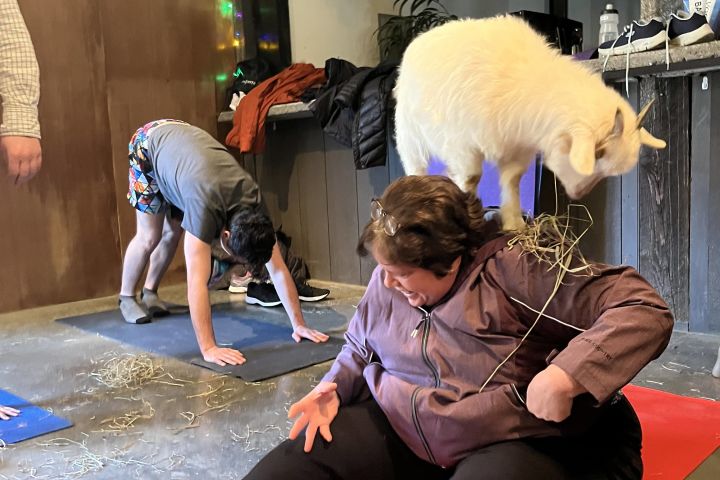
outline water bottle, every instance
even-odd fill
[[[606,42],[615,40],[619,34],[618,30],[619,16],[618,11],[612,3],[607,3],[600,17],[599,46]]]

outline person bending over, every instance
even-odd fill
[[[219,365],[244,363],[245,357],[235,349],[218,347],[212,325],[208,286],[211,275],[211,241],[219,237],[224,249],[252,265],[257,271],[265,264],[293,327],[293,338],[298,342],[303,338],[318,342],[326,341],[328,336],[307,326],[301,311],[297,291],[278,248],[272,223],[261,205],[261,194],[256,183],[227,150],[208,133],[199,128],[178,120],[163,119],[151,122],[138,129],[129,143],[129,202],[136,210],[136,234],[129,244],[124,258],[119,305],[124,319],[130,323],[148,323],[154,315],[168,314],[167,305],[158,297],[157,288],[175,253],[181,236],[185,231],[184,251],[187,274],[187,292],[191,318],[200,349],[205,360]],[[136,287],[146,266],[147,272],[140,303],[136,299]]]

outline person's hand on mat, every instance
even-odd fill
[[[330,431],[330,425],[339,411],[340,400],[336,392],[337,384],[330,382],[320,382],[315,388],[302,399],[291,406],[288,412],[288,418],[299,417],[295,422],[290,431],[289,438],[294,441],[305,428],[305,440],[304,449],[306,453],[310,452],[318,430],[323,438],[328,442],[332,441],[332,435]]]
[[[317,330],[312,329],[306,326],[297,326],[293,328],[292,338],[297,342],[300,342],[304,338],[312,341],[316,343],[325,342],[330,338],[325,334]]]
[[[242,365],[246,360],[242,353],[237,350],[230,348],[224,348],[215,346],[202,353],[205,361],[215,363],[221,366],[224,366],[228,364],[233,365]]]
[[[550,364],[545,370],[540,372],[533,378],[528,387],[526,403],[528,411],[538,418],[549,421],[559,422],[567,418],[570,414],[574,398],[578,395],[586,392],[585,388],[558,366]]]
[[[8,420],[11,418],[9,417],[14,417],[20,414],[19,410],[13,408],[0,405],[0,419],[4,420]]]

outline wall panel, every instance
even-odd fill
[[[44,165],[37,177],[21,188],[3,185],[4,202],[0,206],[0,265],[0,312],[109,295],[119,290],[122,252],[134,233],[134,212],[127,204],[127,144],[131,133],[146,121],[169,116],[186,120],[216,134],[216,118],[225,85],[216,83],[216,74],[231,71],[235,61],[232,48],[218,49],[224,38],[232,38],[232,20],[222,15],[221,2],[185,0],[125,0],[121,2],[101,0],[18,0],[32,37],[41,71],[40,117]],[[182,280],[182,262],[176,259],[167,282]]]

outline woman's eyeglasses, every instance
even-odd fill
[[[372,199],[370,213],[372,219],[380,224],[385,234],[391,237],[395,235],[401,226],[394,216],[385,211],[381,204],[377,199]]]

